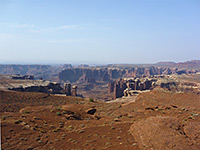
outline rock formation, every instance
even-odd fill
[[[66,94],[66,96],[75,96],[79,95],[77,93],[77,87],[78,86],[74,85],[72,87],[70,83],[66,83],[64,84],[64,88],[61,87],[60,83],[54,82],[45,81],[43,82],[44,81],[39,82],[39,80],[35,80],[34,82],[38,81],[38,82],[34,84],[35,83],[29,84],[20,85],[10,88],[7,89],[10,90],[11,90],[23,92],[39,92],[51,94]]]
[[[74,85],[72,87],[72,96],[77,96],[77,87],[78,86]]]
[[[108,93],[112,93],[113,91],[113,98],[115,99],[120,97],[125,96],[131,95],[130,92],[136,92],[134,91],[132,90],[148,90],[152,88],[152,84],[154,80],[150,80],[145,78],[145,79],[146,80],[142,81],[141,82],[139,78],[133,79],[135,78],[131,79],[128,79],[128,80],[120,78],[121,79],[119,79],[114,82],[109,82],[108,85]]]
[[[65,92],[67,96],[70,95],[71,95],[71,84],[69,83],[65,83],[64,86]]]
[[[200,89],[200,85],[196,83],[184,82],[180,82],[173,78],[169,75],[158,75],[156,76],[152,76],[146,77],[144,76],[140,78],[121,78],[115,81],[111,82],[108,83],[108,93],[111,94],[113,93],[113,98],[115,99],[124,96],[132,96],[135,94],[141,93],[142,91],[147,90],[151,90],[156,87],[162,88],[169,91],[174,92],[184,92],[191,91],[195,92],[199,90],[197,89]]]
[[[156,67],[150,66],[152,67],[137,67],[124,69],[114,68],[72,68],[66,69],[60,72],[58,76],[59,76],[59,79],[66,82],[66,81],[73,82],[81,81],[90,83],[94,83],[97,81],[102,81],[107,82],[118,79],[119,78],[123,78],[132,77],[130,78],[139,77],[147,77],[155,75],[159,75],[184,74],[196,73],[198,71],[196,70],[187,70],[175,68],[160,67]],[[139,82],[137,83],[136,81],[136,84],[139,84]]]
[[[114,90],[113,88],[114,94],[114,99],[119,98],[117,97],[122,97],[123,96],[123,92],[126,88],[126,84],[122,79],[121,77],[120,79],[115,82],[114,85]]]
[[[112,81],[108,83],[108,92],[109,94],[113,92],[114,90],[114,81],[113,83]]]

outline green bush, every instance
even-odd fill
[[[26,114],[30,113],[30,111],[25,111],[22,113]]]
[[[94,102],[94,101],[91,97],[89,100],[90,102]]]
[[[61,113],[60,112],[56,112],[57,117],[58,116],[61,116]]]

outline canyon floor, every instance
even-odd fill
[[[67,96],[57,96],[40,93],[26,92],[0,91],[0,99],[1,105],[0,109],[1,119],[1,128],[2,150],[9,150],[13,149],[26,150],[38,149],[73,150],[90,150],[111,149],[115,150],[122,149],[130,150],[155,149],[192,149],[196,150],[200,149],[200,94],[196,93],[175,93],[158,89],[152,91],[143,93],[138,96],[134,102],[127,102],[105,103],[82,98]]]

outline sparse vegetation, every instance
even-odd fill
[[[61,112],[56,112],[56,113],[57,116],[61,116],[62,115]]]
[[[111,129],[115,129],[115,127],[111,127]]]
[[[69,125],[68,128],[69,131],[73,130],[75,128],[71,125]]]
[[[54,132],[58,132],[60,130],[59,126],[58,128],[51,130]]]
[[[42,120],[38,117],[34,116],[33,119],[36,120]]]
[[[89,102],[94,102],[94,99],[90,98],[89,97]]]
[[[25,111],[21,113],[25,114],[29,114],[31,112],[29,111]]]
[[[1,119],[1,120],[5,120],[6,118],[6,116],[2,116]]]
[[[59,106],[58,105],[57,110],[62,110],[61,106]]]
[[[49,125],[50,128],[55,128],[55,126],[53,125]]]

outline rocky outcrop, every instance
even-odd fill
[[[72,87],[72,96],[77,96],[77,87],[78,86],[74,85]]]
[[[72,87],[70,83],[65,83],[64,86],[64,90],[66,95],[69,96],[77,96],[78,95],[77,92],[77,87],[78,86],[74,85]]]
[[[64,85],[64,89],[67,96],[69,95],[70,97],[71,93],[71,84],[69,83],[65,83]]]
[[[115,82],[114,85],[114,90],[113,88],[114,94],[114,99],[119,98],[117,97],[122,97],[123,96],[123,92],[126,88],[127,87],[126,84],[122,78],[121,78]]]
[[[158,86],[162,88],[166,89],[173,92],[192,92],[197,93],[195,92],[199,93],[200,85],[198,83],[186,82],[180,82],[171,81],[167,82],[163,82],[156,86]]]
[[[92,115],[94,115],[97,110],[94,108],[88,108],[90,109],[86,110],[86,113]]]
[[[139,91],[146,90],[150,90],[154,85],[155,79],[152,79],[144,78],[141,80],[138,78],[127,79],[123,79],[121,78],[113,82],[109,82],[108,85],[108,94],[113,93],[114,96],[113,97],[114,99],[124,96],[132,95],[129,93],[134,93],[136,89],[137,90],[141,90]]]
[[[108,94],[112,94],[113,92],[113,99],[115,99],[124,96],[132,96],[136,94],[140,93],[146,90],[151,90],[157,87],[158,88],[162,88],[165,90],[167,90],[173,92],[190,92],[199,93],[200,86],[199,83],[191,82],[181,82],[173,78],[169,75],[156,75],[158,76],[153,76],[137,78],[121,78],[115,81],[112,81],[108,83]]]
[[[108,85],[108,92],[109,94],[113,92],[114,90],[114,82],[109,82]]]
[[[61,87],[60,83],[54,82],[45,81],[45,82],[40,84],[38,83],[34,85],[31,84],[31,85],[20,86],[11,88],[8,88],[8,90],[11,90],[23,92],[39,92],[51,94],[66,94],[66,96],[78,96],[77,91],[77,87],[78,86],[74,85],[72,87],[70,83],[66,83],[64,84],[64,88]]]

